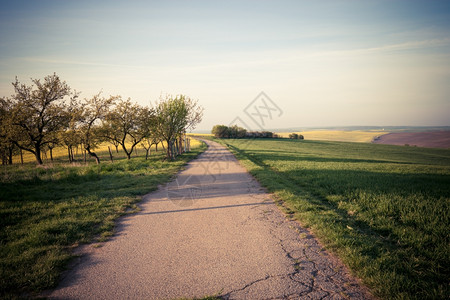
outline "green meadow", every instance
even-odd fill
[[[450,150],[358,143],[290,140],[244,140],[223,140],[236,155],[243,165],[271,192],[287,214],[315,233],[326,248],[338,255],[345,264],[378,296],[384,299],[449,299],[450,257],[450,210]]]
[[[57,284],[60,274],[72,257],[71,250],[80,244],[94,242],[98,247],[113,234],[115,221],[119,216],[139,210],[136,203],[140,201],[142,195],[156,189],[158,185],[168,181],[189,161],[205,149],[204,144],[172,161],[164,160],[164,151],[153,153],[147,161],[143,155],[127,160],[122,153],[115,153],[114,162],[110,162],[108,152],[101,152],[102,162],[99,166],[92,161],[85,165],[82,157],[78,157],[78,163],[67,164],[65,157],[56,158],[52,163],[48,162],[43,166],[38,166],[34,163],[0,166],[0,299],[34,296],[40,291],[53,287]]]

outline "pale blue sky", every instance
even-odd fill
[[[215,124],[228,124],[237,117],[249,123],[244,110],[262,90],[279,106],[283,113],[264,124],[269,128],[279,127],[373,125],[450,125],[450,1],[165,1],[1,1],[0,20],[0,96],[10,96],[13,92],[11,83],[17,75],[20,81],[29,82],[29,78],[42,78],[55,72],[73,88],[82,92],[81,97],[90,97],[102,89],[105,96],[118,94],[143,104],[150,104],[159,98],[161,93],[184,94],[196,99],[205,107],[204,120],[197,129],[209,129]]]

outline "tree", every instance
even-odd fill
[[[289,139],[298,139],[303,140],[304,138],[304,136],[296,133],[290,133],[289,135]]]
[[[92,97],[91,99],[84,99],[84,101],[78,110],[78,113],[75,113],[75,118],[78,118],[79,124],[78,131],[81,143],[89,155],[95,158],[97,164],[100,164],[100,159],[97,154],[93,151],[104,139],[104,135],[102,129],[100,129],[101,121],[105,119],[108,114],[110,114],[110,109],[118,97],[112,96],[108,98],[101,97],[101,92]]]
[[[155,137],[148,137],[144,139],[143,139],[141,143],[141,145],[146,151],[146,160],[147,160],[150,153],[151,148],[153,145],[157,145],[160,141]]]
[[[50,154],[50,159],[53,163],[53,149],[58,146],[58,140],[55,140],[55,141],[48,143],[45,148],[49,150]]]
[[[3,164],[12,164],[12,159],[14,152],[16,148],[11,138],[12,137],[11,132],[11,123],[12,119],[10,117],[10,110],[11,102],[4,99],[0,98],[0,156]]]
[[[290,133],[289,135],[289,139],[298,139],[298,134],[296,133]]]
[[[134,103],[133,104],[129,98],[125,101],[119,98],[119,101],[113,110],[110,111],[105,117],[103,125],[103,135],[110,140],[121,145],[128,159],[131,159],[131,155],[136,146],[145,138],[150,136],[150,130],[154,117],[154,110]],[[128,141],[130,144],[126,145]]]
[[[233,126],[229,127],[229,137],[234,138],[245,138],[247,133],[247,130],[243,128],[236,125],[231,125]]]
[[[12,132],[16,132],[18,136],[12,137],[13,143],[19,148],[34,154],[38,164],[42,164],[41,152],[44,146],[55,141],[55,133],[66,126],[69,121],[69,116],[68,112],[69,106],[66,102],[66,97],[70,98],[71,102],[77,98],[78,94],[72,91],[65,81],[61,81],[57,75],[53,74],[44,78],[43,82],[38,79],[32,79],[33,85],[28,86],[19,82],[17,78],[13,84],[15,92],[11,100],[11,126]]]
[[[229,129],[227,126],[223,125],[215,125],[212,130],[212,134],[217,138],[225,138],[229,137]]]
[[[156,145],[156,152],[157,150],[157,146],[160,141],[161,141],[160,137],[159,137],[156,129],[157,123],[157,119],[155,115],[153,115],[149,120],[147,124],[149,127],[148,136],[143,139],[141,143],[141,145],[146,151],[146,160],[148,159],[149,153],[151,149],[152,145]]]
[[[59,132],[59,139],[61,144],[67,146],[69,162],[72,163],[74,159],[73,149],[75,146],[76,150],[81,143],[80,131],[78,129],[80,125],[82,109],[80,104],[74,104],[71,111],[71,115],[70,120],[68,126],[63,129],[63,130]]]
[[[236,125],[233,125],[229,127],[224,125],[215,125],[212,130],[212,132],[216,137],[221,138],[235,138],[256,137],[262,137],[262,133],[258,132],[249,132],[244,128],[240,127]]]
[[[73,124],[70,124],[68,128],[60,133],[60,139],[61,143],[67,147],[68,153],[69,163],[73,162],[74,160],[73,148],[78,146],[81,142],[80,133]]]
[[[166,143],[167,158],[173,160],[176,154],[175,147],[175,143],[179,137],[181,137],[187,130],[194,129],[197,124],[202,121],[203,112],[203,108],[197,104],[199,103],[184,95],[179,95],[174,98],[166,94],[165,99],[161,98],[159,102],[156,103],[155,109],[157,121],[157,125],[156,127],[157,133]]]

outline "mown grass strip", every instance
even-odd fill
[[[140,196],[156,189],[158,185],[168,181],[190,160],[194,158],[207,147],[203,145],[189,153],[185,153],[174,162],[164,161],[162,152],[152,155],[148,161],[143,157],[133,157],[130,161],[121,156],[113,162],[104,161],[101,165],[89,164],[80,164],[70,165],[59,162],[42,167],[32,164],[0,166],[0,298],[13,298],[23,295],[31,295],[56,285],[61,272],[71,258],[71,249],[81,243],[96,241],[104,241],[113,234],[115,220],[120,216],[130,211],[136,211]]]
[[[448,299],[450,295],[448,281],[449,276],[450,238],[448,229],[450,224],[450,150],[352,143],[275,140],[224,140],[245,167],[286,206],[304,226],[310,227],[326,246],[340,257],[372,290],[378,296],[388,299]]]

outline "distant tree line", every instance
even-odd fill
[[[294,133],[290,133],[288,137],[290,138],[288,139],[298,139],[303,140],[304,138],[304,136],[300,134]]]
[[[279,136],[273,132],[267,131],[248,131],[245,129],[236,125],[229,126],[221,125],[215,125],[212,130],[213,135],[218,138],[278,138]]]
[[[241,138],[282,138],[278,134],[268,131],[248,131],[245,129],[236,125],[229,126],[221,125],[215,125],[212,129],[212,134],[217,138],[234,138],[232,139]],[[304,136],[300,134],[295,133],[291,133],[288,135],[289,139],[299,139],[303,140]]]
[[[70,162],[74,158],[73,149],[80,146],[100,164],[100,159],[94,150],[102,143],[108,141],[114,145],[117,153],[120,146],[129,160],[137,145],[142,145],[147,151],[147,158],[151,146],[161,143],[165,150],[168,159],[174,159],[182,150],[182,138],[186,131],[194,128],[202,119],[203,109],[195,100],[183,95],[174,97],[169,95],[160,98],[153,107],[142,106],[133,102],[129,99],[125,100],[120,96],[103,97],[100,93],[88,99],[79,100],[79,94],[73,90],[55,74],[45,77],[43,81],[36,79],[32,79],[32,85],[26,85],[19,82],[17,78],[13,83],[15,94],[8,98],[0,98],[0,156],[3,164],[12,164],[12,159],[14,155],[27,151],[33,154],[38,164],[43,164],[42,153],[49,151],[53,161],[52,151],[57,145],[66,147]]]

